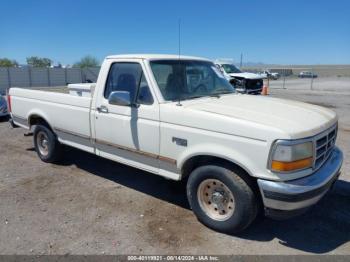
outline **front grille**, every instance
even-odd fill
[[[337,135],[337,125],[336,125],[331,128],[320,134],[316,137],[315,144],[315,156],[314,168],[317,169],[327,160],[331,153],[334,148]]]
[[[263,80],[261,79],[246,79],[245,82],[246,89],[262,89],[263,85]]]

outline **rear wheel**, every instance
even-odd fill
[[[252,189],[242,177],[242,171],[238,169],[234,170],[225,167],[213,165],[207,165],[195,169],[190,175],[187,185],[187,194],[190,205],[197,218],[205,225],[217,231],[228,233],[236,233],[243,230],[250,225],[257,215],[258,207],[256,197]]]
[[[35,149],[40,159],[45,162],[50,163],[58,162],[61,159],[62,155],[62,146],[57,139],[55,135],[47,126],[39,124],[35,128],[33,136]]]

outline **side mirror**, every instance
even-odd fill
[[[112,105],[128,106],[132,105],[131,104],[130,92],[126,91],[115,91],[111,92],[108,99],[108,103]]]

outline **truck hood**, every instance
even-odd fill
[[[183,107],[191,110],[204,112],[222,117],[227,117],[258,124],[274,130],[278,130],[286,136],[280,139],[296,139],[308,137],[315,135],[334,125],[337,121],[337,117],[336,113],[326,108],[310,104],[295,101],[263,96],[256,96],[235,94],[221,96],[220,98],[205,99],[201,99],[189,101],[184,101]],[[208,122],[210,118],[208,115]]]
[[[228,75],[231,77],[238,77],[246,79],[262,79],[261,75],[256,74],[247,72],[242,72],[244,73],[232,73]]]

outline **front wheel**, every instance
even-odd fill
[[[226,233],[236,233],[243,230],[251,224],[257,215],[258,207],[256,197],[251,187],[242,177],[242,171],[237,169],[233,170],[225,167],[213,165],[206,165],[195,169],[190,175],[187,185],[187,196],[191,207],[200,222],[209,227],[215,230]]]
[[[53,163],[57,162],[61,159],[62,155],[62,146],[57,139],[54,133],[47,126],[39,124],[35,127],[33,136],[35,149],[40,159],[45,162],[49,163]]]

